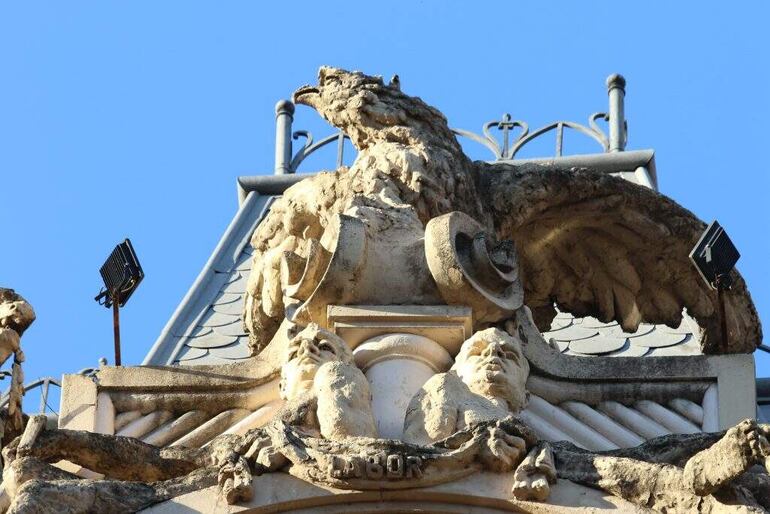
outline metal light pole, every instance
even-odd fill
[[[112,300],[113,320],[114,342],[115,366],[121,366],[120,336],[119,306],[119,293],[116,289],[111,293]]]
[[[115,365],[121,366],[120,333],[120,320],[119,311],[120,307],[125,305],[144,277],[143,271],[129,239],[125,239],[123,243],[118,244],[99,270],[105,286],[95,298],[96,301],[108,308],[112,307],[113,315],[114,348],[115,354]]]

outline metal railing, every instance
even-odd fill
[[[483,125],[481,134],[466,130],[453,128],[453,133],[482,145],[490,151],[495,161],[505,161],[514,160],[518,152],[526,145],[547,133],[555,132],[555,157],[563,156],[563,141],[565,129],[573,130],[590,138],[597,142],[605,153],[624,152],[627,142],[627,123],[624,116],[625,79],[620,74],[612,74],[606,81],[609,103],[607,112],[598,112],[589,116],[587,125],[569,121],[555,121],[530,132],[528,124],[520,120],[513,120],[510,114],[504,114],[501,119],[488,122]],[[348,137],[341,130],[315,142],[311,132],[304,130],[291,131],[295,109],[294,103],[282,99],[276,106],[276,135],[275,174],[280,175],[296,173],[301,163],[312,154],[322,148],[336,142],[337,146],[336,168],[342,166],[344,158],[344,143]],[[305,138],[304,145],[294,153],[292,141]],[[601,129],[597,123],[600,118],[608,123],[608,135]],[[491,132],[495,128],[502,132],[502,145]],[[517,128],[521,129],[512,141],[513,132]]]
[[[48,404],[49,389],[51,385],[61,388],[61,383],[52,377],[44,377],[35,380],[24,385],[23,390],[25,395],[28,392],[37,388],[41,388],[40,407],[39,414],[45,414],[47,409],[58,415],[58,412],[49,405]],[[0,408],[7,407],[10,399],[10,391],[8,391],[0,397]]]
[[[23,388],[24,394],[37,388],[41,388],[40,404],[39,414],[45,414],[46,408],[58,416],[58,412],[48,404],[48,399],[51,385],[61,389],[61,383],[53,377],[48,376],[39,378],[24,385]],[[99,367],[93,368],[82,368],[77,374],[93,378]],[[7,407],[10,399],[10,388],[0,396],[0,408]],[[10,371],[0,371],[0,381],[11,376]],[[107,364],[107,360],[103,357],[99,359],[99,366],[103,366]]]

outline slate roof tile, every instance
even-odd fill
[[[639,337],[644,336],[656,330],[656,326],[654,325],[641,323],[637,331],[632,333],[626,332],[618,325],[612,326],[607,329],[607,333],[612,335],[614,337],[631,338],[635,338]]]
[[[223,359],[234,360],[239,360],[248,358],[250,355],[250,351],[247,344],[241,344],[248,341],[241,341],[240,337],[236,342],[227,346],[213,349],[210,350],[210,354]]]
[[[244,252],[242,256],[236,264],[235,269],[242,272],[249,272],[251,269],[251,264],[252,254]]]
[[[210,307],[206,314],[200,322],[200,326],[205,327],[219,327],[229,325],[232,323],[239,321],[240,313],[235,315],[227,314],[215,311],[214,307]]]
[[[552,338],[558,341],[573,341],[595,337],[600,334],[597,329],[587,329],[575,324],[570,326],[544,334],[544,338],[548,339]]]
[[[559,313],[552,322],[551,329],[553,331],[568,327],[572,325],[574,318],[568,315],[564,316],[564,313]]]
[[[217,313],[231,315],[240,318],[243,306],[241,301],[234,301],[234,302],[219,304],[215,304],[212,306],[213,310]]]
[[[598,355],[609,353],[621,349],[627,342],[625,338],[608,337],[601,335],[597,336],[573,341],[569,343],[569,349],[576,353]]]
[[[186,347],[180,355],[179,354],[178,360],[181,362],[192,361],[203,357],[208,354],[208,350],[204,348],[194,348],[187,345]]]
[[[632,333],[625,332],[616,322],[604,323],[593,317],[574,318],[568,313],[559,312],[552,323],[551,329],[543,334],[544,338],[555,341],[563,353],[581,356],[591,355],[632,357],[674,355],[700,355],[697,324],[685,312],[683,320],[679,327],[673,328],[667,326],[642,323],[636,332]]]
[[[241,337],[247,335],[243,327],[243,324],[239,316],[234,322],[228,325],[217,327],[214,328],[214,332],[224,335],[229,336],[234,336]]]
[[[641,357],[645,356],[650,352],[649,348],[640,346],[632,345],[627,338],[624,344],[621,348],[616,351],[606,354],[604,356],[613,357]]]
[[[245,293],[246,287],[247,279],[238,272],[237,277],[231,277],[230,281],[225,284],[225,286],[220,290],[224,293],[237,294],[241,295]]]
[[[674,334],[661,331],[657,331],[648,333],[639,337],[633,337],[633,344],[650,348],[654,348],[667,347],[683,343],[688,336],[688,334]]]
[[[212,301],[212,305],[220,305],[232,303],[237,303],[239,304],[242,299],[242,295],[239,294],[225,293],[220,292],[214,300]]]
[[[200,318],[196,327],[192,333],[183,338],[184,344],[174,362],[190,365],[225,363],[248,358],[250,354],[247,335],[243,327],[242,319],[243,299],[251,259],[250,246],[246,245],[237,259],[231,262],[232,269],[222,272],[215,272],[219,289],[206,311]]]
[[[192,338],[186,342],[186,346],[193,348],[197,348],[210,349],[228,346],[238,342],[239,338],[236,336],[230,336],[211,331],[213,332],[204,337]]]
[[[191,333],[188,337],[192,338],[196,338],[205,336],[211,334],[214,330],[210,327],[198,327],[196,330]]]
[[[611,327],[617,327],[618,323],[614,321],[606,323],[599,320],[593,317],[575,318],[575,323],[587,328],[603,329]]]
[[[649,356],[654,356],[658,357],[665,356],[676,356],[697,355],[701,354],[700,346],[696,339],[691,335],[687,335],[685,341],[678,344],[666,347],[651,348],[650,351]]]

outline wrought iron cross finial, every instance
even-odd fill
[[[517,124],[511,119],[511,115],[508,113],[504,113],[500,121],[497,125],[498,130],[503,130],[503,146],[502,155],[507,155],[509,144],[509,133]]]

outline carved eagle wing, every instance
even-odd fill
[[[607,174],[583,169],[566,170],[534,165],[526,167],[501,164],[492,165],[477,163],[477,180],[482,198],[488,199],[498,239],[514,239],[518,250],[525,302],[532,310],[539,328],[546,331],[554,315],[554,305],[577,316],[594,316],[605,322],[617,320],[625,331],[635,332],[640,322],[661,323],[674,327],[681,323],[683,307],[697,321],[703,332],[702,347],[705,352],[752,352],[761,341],[761,329],[756,310],[743,280],[736,270],[733,288],[725,294],[729,346],[723,346],[716,293],[707,286],[689,260],[689,253],[706,226],[693,214],[660,193]]]

